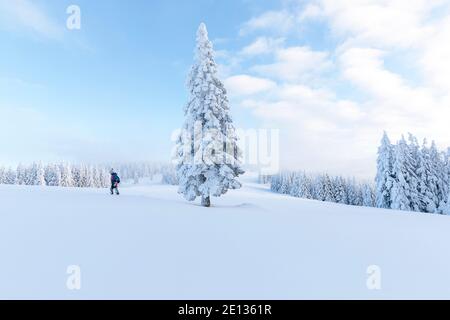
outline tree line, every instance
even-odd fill
[[[404,136],[395,144],[392,144],[387,134],[384,133],[378,152],[376,183],[376,201],[377,207],[408,211],[444,214],[450,214],[449,182],[450,172],[450,149],[443,151],[438,150],[434,141],[429,146],[426,139],[419,145],[417,138],[410,133],[407,141]]]
[[[123,181],[129,181],[137,184],[141,179],[146,178],[153,179],[157,174],[163,182],[168,183],[172,178],[174,174],[174,170],[171,165],[149,162],[118,163],[94,165],[88,164],[73,164],[65,162],[59,163],[44,164],[41,162],[35,162],[28,165],[19,164],[16,168],[0,167],[0,184],[21,185],[50,186],[90,188],[102,188],[109,187],[110,183],[110,171],[112,168],[119,173]]]
[[[338,203],[347,205],[375,207],[375,184],[368,182],[360,182],[353,178],[345,178],[341,176],[332,176],[328,174],[312,174],[304,172],[292,172],[286,171],[270,177],[271,190],[275,192],[301,198],[323,201]],[[259,181],[264,182],[268,180],[267,176],[262,176]]]
[[[392,144],[386,132],[384,134],[378,152],[375,183],[358,181],[353,178],[344,178],[340,176],[331,176],[327,174],[308,174],[304,172],[284,172],[270,177],[266,176],[260,176],[260,182],[265,183],[270,182],[272,191],[297,197],[345,204],[417,212],[443,214],[450,214],[450,148],[445,151],[439,151],[434,141],[429,145],[426,138],[420,146],[418,140],[414,135],[409,134],[407,140],[403,135],[397,143]]]

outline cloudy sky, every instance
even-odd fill
[[[403,133],[413,132],[420,138],[434,139],[441,148],[450,146],[450,41],[450,0],[312,0],[260,1],[256,0],[134,1],[86,1],[0,0],[0,162],[8,164],[38,160],[104,161],[112,158],[119,160],[169,159],[171,146],[170,135],[182,122],[182,108],[186,100],[185,79],[191,63],[196,29],[201,21],[206,22],[217,53],[221,76],[229,91],[233,115],[239,128],[279,128],[281,138],[281,162],[284,167],[365,176],[373,175],[378,143],[385,129],[395,141]],[[71,3],[81,7],[81,30],[68,30],[66,9]]]

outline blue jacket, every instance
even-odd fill
[[[111,174],[111,183],[120,183],[120,179],[118,175],[117,176],[117,172],[116,174],[115,172]]]

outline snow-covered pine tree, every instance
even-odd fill
[[[313,198],[312,191],[312,180],[306,173],[302,173],[302,178],[300,182],[299,192],[300,196],[301,197],[307,199],[311,199]]]
[[[236,178],[243,173],[239,159],[241,154],[237,144],[237,137],[230,113],[225,88],[217,76],[217,66],[214,60],[213,46],[209,40],[206,26],[203,22],[198,29],[195,62],[191,70],[188,82],[190,97],[184,111],[185,115],[185,121],[177,142],[177,172],[179,179],[179,191],[188,201],[192,201],[201,196],[201,204],[206,207],[210,207],[210,197],[223,195],[230,189],[236,189],[242,187]]]
[[[315,178],[313,183],[314,187],[313,186],[314,199],[322,201],[326,201],[325,181],[325,176],[323,175],[317,175]]]
[[[408,147],[408,161],[410,173],[409,185],[410,193],[409,197],[411,210],[418,212],[420,212],[421,201],[420,200],[421,196],[420,195],[419,188],[420,180],[417,175],[418,170],[419,166],[418,160],[420,156],[420,150],[418,142],[416,137],[410,133],[408,138],[409,142]]]
[[[101,169],[99,173],[100,173],[100,179],[102,187],[107,187],[110,182],[110,176],[108,172],[108,170],[103,168],[104,169]]]
[[[45,176],[45,172],[43,164],[40,162],[36,164],[36,185],[42,186],[46,186]]]
[[[278,193],[280,189],[280,175],[278,174],[271,176],[271,181],[270,183],[271,187],[271,191],[276,192]]]
[[[299,173],[293,173],[292,184],[290,191],[290,195],[296,197],[302,197],[300,187],[301,187],[302,179],[302,175]]]
[[[324,193],[325,201],[330,202],[336,202],[336,200],[334,196],[334,189],[333,182],[329,175],[327,174],[325,174],[323,182],[324,182]]]
[[[449,215],[450,215],[450,195],[449,195],[445,205],[442,206],[442,214]]]
[[[102,184],[100,178],[100,174],[99,170],[97,166],[94,166],[92,169],[92,176],[93,186],[96,188],[101,188],[102,186]]]
[[[445,193],[448,194],[447,200],[446,201],[442,201],[439,209],[440,213],[445,214],[450,214],[450,147],[446,150],[448,151],[443,153],[444,161],[444,170],[443,175],[444,183],[446,187]]]
[[[394,159],[393,172],[395,177],[391,191],[391,208],[396,210],[411,211],[410,200],[410,187],[409,183],[410,179],[410,174],[408,160],[408,146],[403,136],[402,138],[395,147],[394,152],[395,156]]]
[[[427,141],[428,140],[424,139],[421,149],[418,155],[418,166],[417,171],[418,185],[418,189],[420,201],[420,212],[427,212],[431,213],[436,211],[436,206],[435,204],[438,200],[434,201],[435,196],[433,194],[430,188],[431,165],[429,149],[427,145]]]
[[[353,179],[348,178],[347,180],[346,178],[346,185],[348,200],[348,204],[353,206],[358,205],[358,192],[356,187],[355,180]]]
[[[26,180],[25,184],[28,185],[38,185],[38,172],[37,165],[36,163],[32,163],[31,165],[26,168],[25,173],[26,171],[25,177],[26,177],[25,181]]]
[[[6,184],[6,169],[4,167],[0,167],[0,184]]]
[[[73,185],[75,187],[82,187],[82,183],[80,166],[78,165],[73,165],[72,167],[71,165],[71,170]]]
[[[443,198],[440,203],[440,207],[438,209],[440,213],[443,213],[444,209],[447,205],[448,199],[448,195],[450,195],[450,157],[449,150],[446,151],[448,152],[442,152],[443,164],[442,176],[443,190],[442,196]]]
[[[61,165],[61,181],[60,185],[63,187],[73,187],[74,185],[74,183],[72,175],[72,169],[70,165],[66,163]]]
[[[377,166],[376,185],[376,204],[378,208],[391,208],[392,202],[392,198],[391,191],[393,184],[394,179],[393,170],[394,156],[393,151],[393,147],[386,132],[384,132],[381,144],[378,150]]]
[[[281,176],[281,185],[280,190],[279,192],[283,194],[290,194],[292,185],[292,174],[289,172],[283,172]]]
[[[16,172],[16,184],[21,185],[25,185],[26,183],[26,171],[25,167],[21,164],[20,163],[17,167]]]
[[[61,171],[59,166],[57,165],[52,165],[53,173],[53,178],[52,185],[55,186],[60,186],[61,184],[61,179],[62,179],[61,175]]]
[[[348,198],[345,183],[345,179],[342,177],[340,176],[335,178],[335,183],[334,181],[335,189],[335,199],[337,203],[346,204],[348,204]]]
[[[368,207],[374,207],[375,205],[375,191],[372,185],[368,183],[364,183],[362,184],[363,200],[363,206]]]
[[[17,176],[15,171],[11,168],[10,167],[6,173],[5,178],[5,184],[13,185],[17,183]]]
[[[435,213],[439,213],[439,208],[444,206],[443,203],[447,201],[448,195],[447,187],[445,184],[446,179],[445,176],[445,170],[444,157],[442,153],[438,150],[436,145],[433,140],[430,150],[431,172],[430,186],[433,193],[435,195],[436,207]]]

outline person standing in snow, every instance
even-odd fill
[[[111,195],[115,194],[114,193],[114,190],[116,190],[116,194],[119,195],[119,191],[118,188],[120,181],[120,179],[118,175],[114,170],[115,169],[111,169],[110,173],[111,175],[111,189],[110,187]]]

